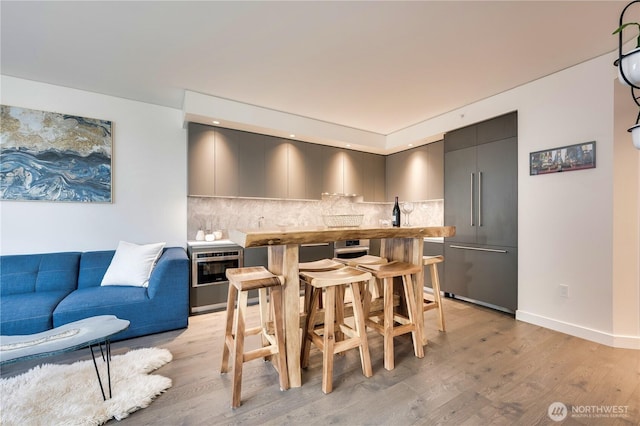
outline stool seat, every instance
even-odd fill
[[[322,271],[338,269],[343,268],[345,265],[342,263],[335,260],[329,259],[322,259],[317,261],[305,262],[301,262],[298,264],[300,272],[309,271]]]
[[[377,278],[386,278],[414,274],[420,272],[421,266],[405,262],[393,261],[383,264],[364,264],[358,265],[358,269],[369,271]]]
[[[261,266],[257,267],[234,268],[226,269],[226,275],[229,280],[225,334],[221,370],[221,374],[228,372],[230,354],[233,360],[232,407],[237,409],[241,404],[241,392],[243,363],[263,357],[273,357],[279,375],[280,389],[285,390],[289,388],[289,383],[285,351],[284,328],[284,321],[282,305],[282,287],[285,279],[281,276],[276,276]],[[260,327],[246,328],[246,313],[248,301],[248,292],[255,289],[259,290],[260,316],[261,322]],[[247,351],[244,350],[245,336],[261,334],[263,347]],[[274,335],[270,334],[267,318],[267,313],[269,306],[272,310]],[[271,293],[267,303],[267,289]],[[236,309],[236,295],[237,297],[237,312]]]
[[[356,282],[368,281],[371,277],[371,273],[350,267],[343,267],[339,269],[328,271],[308,271],[300,273],[301,278],[315,287],[325,287],[351,283]]]
[[[442,304],[440,287],[437,264],[444,262],[444,256],[440,255],[434,256],[423,256],[423,265],[428,266],[430,269],[433,293],[433,300],[428,299],[427,297],[423,295],[423,311],[426,311],[434,309],[438,309],[438,329],[443,332],[445,331],[445,324],[444,313]]]
[[[242,291],[256,290],[257,289],[283,285],[284,281],[284,277],[274,275],[263,267],[259,266],[260,267],[249,267],[226,269],[226,276],[229,280],[231,284],[235,286],[237,290]]]
[[[360,265],[370,265],[385,264],[389,261],[385,258],[373,255],[367,255],[369,254],[354,258],[334,258],[333,260],[341,263],[345,265],[354,267]]]
[[[333,355],[355,348],[359,348],[362,371],[366,378],[372,376],[372,372],[361,293],[361,286],[371,279],[371,274],[351,267],[329,271],[317,271],[301,272],[300,276],[305,284],[305,293],[311,292],[310,302],[305,307],[306,316],[301,357],[301,367],[307,368],[309,361],[311,343],[315,344],[323,353],[322,391],[326,394],[332,392],[333,386]],[[344,290],[348,284],[353,295],[352,301],[354,316],[353,327],[345,323],[344,316]],[[322,330],[316,330],[316,316],[319,312],[319,301],[324,289],[325,293],[324,324]]]
[[[427,266],[428,265],[440,263],[444,262],[444,256],[440,255],[435,255],[433,256],[423,256],[423,265]]]

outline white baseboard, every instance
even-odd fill
[[[516,310],[516,319],[522,321],[550,329],[605,345],[618,348],[633,349],[640,350],[640,336],[632,336],[616,335],[570,323],[565,322],[531,313],[520,310]]]

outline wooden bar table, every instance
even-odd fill
[[[300,352],[301,347],[300,328],[300,318],[299,268],[299,245],[358,239],[381,239],[381,256],[391,259],[422,265],[423,247],[423,237],[450,237],[455,235],[455,227],[449,226],[422,227],[413,226],[396,228],[390,227],[364,227],[342,228],[312,227],[291,227],[229,230],[229,239],[244,248],[268,246],[268,268],[272,273],[285,276],[283,302],[285,325],[285,343],[290,387],[301,387]],[[414,278],[414,286],[417,300],[422,301],[423,274],[422,269]]]

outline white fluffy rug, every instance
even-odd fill
[[[146,348],[131,351],[123,355],[113,356],[110,364],[111,368],[112,398],[104,402],[100,389],[92,360],[81,361],[68,365],[45,364],[36,367],[18,376],[0,379],[0,424],[4,426],[21,425],[100,425],[113,418],[120,420],[137,410],[148,406],[156,396],[162,393],[172,385],[171,379],[157,375],[146,374],[173,360],[172,355],[167,349]],[[102,360],[98,351],[96,360],[101,373],[106,396],[108,396],[108,383],[106,379],[106,364]]]

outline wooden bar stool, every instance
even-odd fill
[[[289,384],[284,337],[284,322],[282,304],[282,286],[284,282],[284,277],[273,275],[262,266],[256,267],[234,268],[226,270],[226,275],[229,280],[228,300],[227,304],[225,337],[221,369],[221,373],[227,373],[229,369],[228,363],[231,352],[233,361],[232,407],[237,409],[241,404],[241,391],[243,363],[262,357],[276,355],[276,368],[279,374],[280,389],[285,390],[289,388]],[[248,298],[248,291],[259,289],[261,312],[261,326],[247,329],[245,321]],[[244,352],[244,345],[245,336],[261,334],[263,338],[263,345],[267,342],[267,346]],[[270,289],[270,305],[273,311],[274,335],[269,334],[267,318],[262,314],[262,304],[267,305],[267,289]],[[237,295],[237,312],[234,308]]]
[[[411,332],[415,356],[419,358],[425,357],[422,342],[423,311],[418,308],[411,275],[420,272],[422,266],[404,262],[393,261],[385,264],[375,265],[361,265],[357,268],[369,272],[377,279],[383,282],[383,313],[368,314],[366,324],[383,335],[384,341],[384,368],[391,371],[394,367],[394,346],[393,337]],[[394,311],[394,299],[393,282],[395,277],[402,277],[407,316]],[[382,322],[379,321],[382,316]]]
[[[445,324],[443,308],[441,298],[441,294],[437,264],[444,262],[444,256],[440,255],[436,256],[423,256],[423,263],[426,267],[428,265],[430,269],[431,278],[433,293],[433,301],[424,296],[423,312],[434,309],[438,309],[438,327],[440,331],[445,332]]]
[[[305,262],[299,262],[299,272],[314,272],[334,270],[343,268],[345,266],[343,263],[339,262],[334,259],[322,259],[317,261]],[[311,291],[304,290],[304,311],[305,313],[309,312],[310,303],[311,299]],[[319,302],[321,308],[323,305],[323,301],[320,297]],[[304,287],[304,282],[301,278],[301,286]]]
[[[360,265],[379,265],[389,263],[386,258],[368,254],[354,258],[335,258],[332,260],[342,263],[347,266],[356,267]],[[382,290],[378,284],[378,282],[373,276],[370,282],[369,290],[373,299],[379,299],[382,295]],[[365,305],[365,312],[369,310],[369,305]],[[370,303],[370,298],[365,299],[366,303]]]
[[[301,365],[304,369],[308,366],[311,343],[312,341],[323,353],[322,391],[326,394],[331,392],[333,387],[333,359],[334,355],[356,347],[359,348],[362,371],[366,378],[372,376],[372,371],[364,315],[360,293],[360,286],[365,284],[371,278],[371,274],[351,267],[329,271],[309,272],[300,273],[301,277],[312,289],[310,309],[307,316],[303,333],[303,345],[301,353]],[[344,289],[348,284],[353,294],[354,327],[351,327],[344,322]],[[322,330],[316,331],[316,316],[319,310],[319,300],[324,288],[325,292],[324,325]],[[345,339],[338,336],[345,335],[349,337]]]

